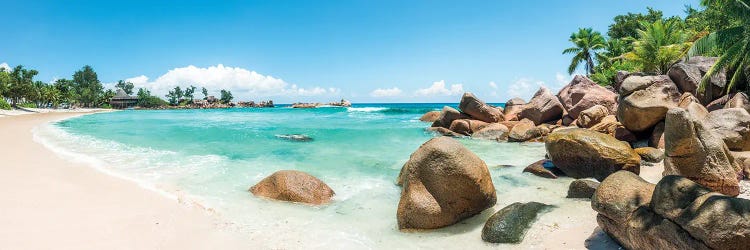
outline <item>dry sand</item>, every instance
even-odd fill
[[[185,205],[157,193],[141,188],[134,183],[101,173],[85,165],[72,163],[57,156],[32,139],[32,128],[40,124],[79,115],[73,112],[52,112],[0,118],[0,188],[0,249],[225,249],[252,248],[253,244],[243,239],[240,234],[223,223],[214,215],[198,207]]]

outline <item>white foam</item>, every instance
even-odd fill
[[[377,112],[386,110],[389,108],[381,107],[348,107],[347,110],[349,112]]]

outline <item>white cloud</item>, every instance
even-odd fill
[[[396,87],[392,87],[394,88],[390,88],[384,89],[380,88],[373,90],[370,94],[371,96],[376,97],[392,97],[397,96],[402,94],[402,90]]]
[[[142,86],[147,84],[149,79],[149,78],[144,75],[141,75],[139,76],[125,79],[124,81],[126,82],[130,82],[137,86]]]
[[[536,80],[529,78],[520,78],[512,84],[508,86],[507,93],[511,98],[518,97],[522,98],[528,101],[533,95],[540,87],[545,86],[545,82]]]
[[[490,83],[489,81],[489,85],[492,89],[496,89],[498,88],[497,84],[493,81],[491,81]]]
[[[561,87],[567,85],[572,79],[573,78],[569,75],[566,75],[559,72],[557,72],[555,77],[557,84]]]
[[[1,63],[0,64],[0,68],[4,68],[6,71],[10,71],[12,70],[10,66],[5,62]]]
[[[436,96],[440,95],[444,96],[457,95],[464,93],[462,84],[451,84],[450,89],[446,88],[445,80],[441,80],[433,83],[430,87],[422,89],[418,89],[415,93],[415,95],[420,96]]]
[[[222,89],[230,90],[238,100],[250,100],[262,97],[285,96],[283,97],[306,96],[335,95],[340,93],[340,89],[334,88],[325,88],[316,86],[308,88],[299,87],[294,84],[290,84],[279,78],[262,74],[239,67],[230,67],[221,64],[204,68],[190,65],[186,67],[176,68],[171,70],[153,80],[144,75],[134,77],[125,79],[125,80],[133,83],[137,88],[144,87],[150,89],[155,95],[162,96],[172,89],[177,86],[186,87],[192,85],[199,88],[204,87],[208,89],[210,94],[216,94]]]

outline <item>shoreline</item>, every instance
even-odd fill
[[[239,247],[247,244],[231,226],[198,204],[183,203],[176,194],[173,200],[156,190],[152,190],[134,181],[61,156],[36,140],[33,131],[39,126],[66,119],[104,111],[100,110],[86,110],[77,112],[53,112],[11,116],[0,118],[0,137],[5,145],[0,153],[3,164],[0,176],[0,186],[10,194],[0,198],[0,222],[14,226],[0,229],[0,245],[11,249],[64,248],[78,249],[85,248],[167,248],[194,249]],[[36,240],[42,234],[46,240]]]

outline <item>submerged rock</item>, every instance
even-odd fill
[[[600,184],[601,183],[589,180],[574,180],[569,186],[566,198],[583,198],[590,199]]]
[[[620,170],[626,170],[636,173],[640,173],[640,156],[632,150],[629,144],[622,142],[611,136],[586,129],[576,128],[558,130],[548,135],[545,144],[548,155],[554,165],[567,175],[574,178],[587,178],[592,177],[601,181],[609,175]]]
[[[544,159],[533,163],[526,167],[522,172],[527,172],[540,177],[552,179],[556,179],[559,177],[551,170],[544,166],[549,165],[553,167],[552,162],[548,160]]]
[[[437,137],[428,141],[413,153],[402,169],[397,182],[403,186],[402,192],[397,211],[397,218],[399,229],[432,229],[451,225],[471,216],[475,215],[492,206],[496,203],[496,192],[488,169],[484,161],[466,148],[459,142],[448,137]]]
[[[274,136],[277,138],[291,141],[302,142],[308,142],[313,141],[313,138],[303,134],[280,134]]]
[[[522,241],[527,231],[536,220],[539,214],[543,213],[549,210],[552,206],[541,203],[535,202],[522,203],[516,202],[502,209],[491,216],[484,225],[482,232],[482,239],[487,242],[496,243],[518,243]]]
[[[260,181],[260,182],[250,188],[249,191],[256,196],[264,197],[276,200],[305,203],[316,205],[324,204],[330,202],[335,193],[329,186],[317,178],[304,172],[292,170],[282,170],[276,172]]]

